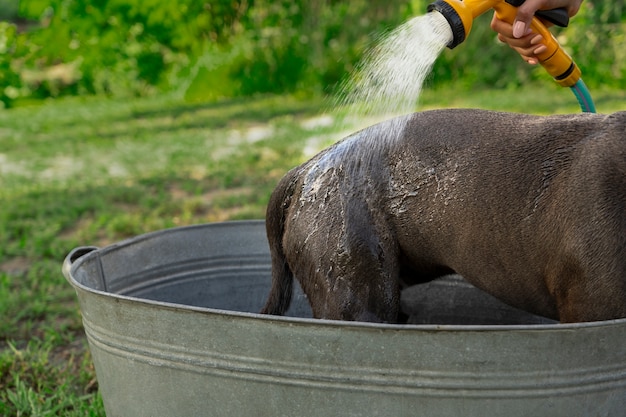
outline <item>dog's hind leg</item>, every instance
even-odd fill
[[[399,313],[400,297],[399,273],[397,244],[385,222],[380,219],[375,219],[366,207],[353,208],[339,221],[330,221],[301,227],[308,227],[315,237],[308,240],[307,244],[299,245],[300,249],[290,255],[290,263],[294,272],[309,300],[315,317],[329,319],[378,322],[396,322]],[[285,245],[292,248],[296,245]]]

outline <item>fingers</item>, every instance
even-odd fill
[[[510,24],[497,18],[494,14],[491,24],[491,28],[498,33],[497,37],[502,42],[507,44],[523,57],[525,61],[533,65],[539,62],[537,55],[538,55],[546,51],[547,47],[541,43],[545,40],[541,35],[533,32],[529,29],[520,37],[515,37],[513,32],[515,28]]]
[[[519,6],[517,12],[515,20],[513,24],[513,28],[512,33],[514,38],[520,38],[526,34],[530,27],[531,22],[535,12],[547,2],[547,0],[526,0],[523,4]]]
[[[542,43],[544,40],[542,36],[531,31],[530,26],[536,10],[545,10],[565,7],[570,17],[574,15],[578,12],[583,0],[526,0],[523,4],[518,7],[514,23],[510,24],[497,18],[495,13],[491,23],[491,28],[498,33],[498,39],[502,42],[506,43],[520,54],[525,61],[531,64],[536,64],[540,61],[536,57],[546,51],[547,47]],[[547,22],[543,22],[548,26]]]
[[[513,25],[513,36],[516,38],[521,38],[527,31],[534,15],[537,10],[548,10],[560,8],[566,8],[567,12],[570,17],[576,15],[580,8],[583,0],[527,0],[518,7],[515,21]]]
[[[544,39],[542,35],[536,34],[531,34],[533,35],[530,40],[531,47],[530,48],[532,49],[532,53],[536,55],[540,55],[541,54],[547,50],[547,46],[546,46],[542,43]]]
[[[515,21],[513,23],[510,38],[520,38],[526,35],[530,29],[530,25],[536,11],[539,10],[547,10],[561,8],[566,8],[570,17],[574,16],[579,10],[583,0],[525,0],[517,9]],[[549,26],[549,22],[544,22],[545,26]],[[492,25],[493,30],[499,31]]]
[[[496,13],[494,13],[491,23],[491,29],[501,35],[506,39],[517,39],[513,34],[513,28],[511,24],[498,18]],[[522,36],[530,34],[530,29],[528,29]]]

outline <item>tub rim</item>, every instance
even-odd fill
[[[215,222],[167,228],[134,236],[106,246],[101,248],[96,246],[80,246],[72,249],[64,259],[62,270],[63,274],[67,280],[75,289],[101,297],[110,298],[126,302],[137,303],[146,307],[224,316],[233,318],[252,319],[270,323],[274,322],[283,324],[316,325],[331,327],[365,329],[371,330],[447,332],[514,332],[537,331],[541,332],[554,331],[569,331],[584,328],[592,328],[616,325],[626,325],[626,318],[587,322],[546,324],[478,325],[442,324],[401,324],[379,323],[279,316],[206,307],[201,307],[169,302],[152,300],[144,298],[113,293],[92,288],[77,281],[73,276],[73,272],[89,259],[136,243],[172,233],[180,233],[186,230],[201,229],[209,227],[227,227],[233,225],[244,226],[249,225],[258,227],[265,220],[236,220],[232,221]]]

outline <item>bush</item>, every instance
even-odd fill
[[[14,60],[18,48],[15,25],[0,21],[0,107],[10,107],[14,99],[20,95],[21,82],[19,74],[15,67]]]
[[[624,47],[626,40],[626,5],[622,2],[590,1],[584,3],[573,24],[563,34],[559,39],[571,52],[577,63],[581,68],[586,83],[591,87],[606,86],[621,89],[626,89],[626,51]]]
[[[19,97],[44,97],[72,94],[142,95],[175,89],[194,99],[207,99],[267,92],[275,93],[294,92],[314,93],[327,92],[351,71],[372,41],[383,32],[396,26],[409,17],[425,13],[429,0],[369,0],[213,0],[206,2],[191,0],[96,0],[20,0],[19,18],[35,20],[39,25],[19,34],[14,23],[3,23],[0,27],[0,99],[6,107]],[[588,84],[620,88],[626,87],[626,53],[624,49],[626,9],[620,2],[602,2],[587,0],[569,28],[555,32],[582,69]],[[546,79],[545,71],[526,66],[510,48],[499,44],[489,26],[490,12],[477,19],[468,40],[452,51],[445,51],[436,63],[431,80],[434,84],[455,83],[470,86],[488,85],[502,87],[516,86],[537,78]],[[16,0],[0,0],[0,4],[16,4]]]
[[[240,81],[240,88],[236,93],[245,95],[258,92],[321,92],[336,83],[350,71],[375,33],[400,23],[404,14],[400,11],[404,2],[398,1],[383,2],[359,1],[344,2],[338,1],[282,1],[256,0],[250,8],[243,22],[243,30],[231,40],[231,44],[236,46],[240,52],[239,58],[233,61],[229,76]]]
[[[20,6],[22,17],[38,19],[39,27],[19,36],[30,46],[30,50],[17,56],[21,60],[19,74],[31,74],[25,81],[31,93],[38,96],[54,96],[66,93],[79,94],[141,95],[155,90],[169,88],[168,74],[185,67],[196,57],[200,55],[208,42],[225,43],[246,8],[246,2],[215,0],[207,3],[190,0],[175,0],[164,2],[153,0],[136,1],[114,0],[89,1],[85,0],[22,0]],[[61,64],[77,69],[70,78],[52,85],[46,75],[47,69]]]

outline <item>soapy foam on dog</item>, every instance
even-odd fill
[[[347,117],[380,120],[414,111],[425,80],[430,72],[435,61],[444,48],[453,39],[450,25],[440,13],[433,12],[409,20],[383,37],[366,53],[364,58],[350,78],[342,84],[336,103],[338,107],[348,107]],[[394,131],[396,135],[401,132],[404,124],[400,123]]]

